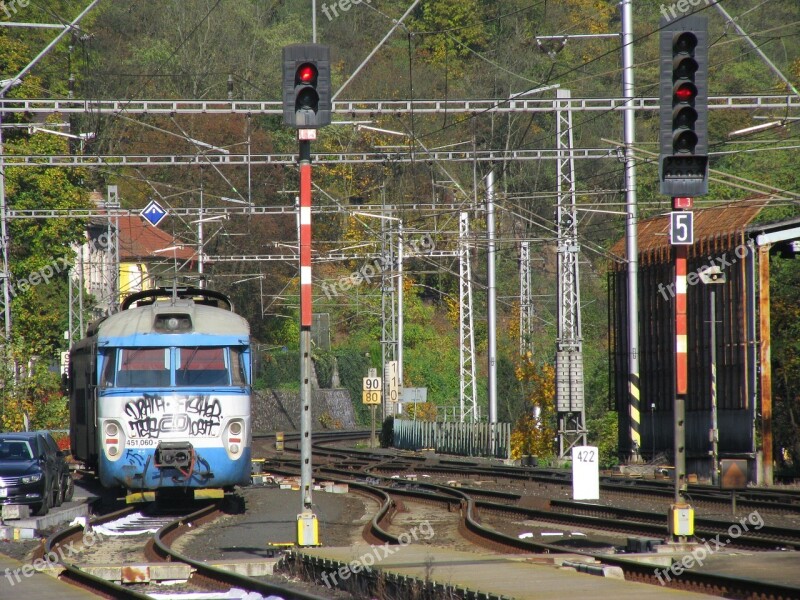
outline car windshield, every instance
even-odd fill
[[[0,460],[11,461],[24,461],[31,460],[33,456],[28,442],[23,440],[0,440]]]

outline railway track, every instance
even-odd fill
[[[594,560],[599,560],[602,564],[619,567],[627,580],[643,582],[654,585],[665,585],[652,565],[612,555],[602,554],[538,542],[503,533],[482,523],[481,515],[493,509],[504,513],[515,508],[505,505],[493,505],[475,500],[462,490],[429,490],[394,488],[358,484],[361,491],[383,498],[380,509],[371,523],[366,537],[384,543],[397,544],[397,538],[388,531],[391,519],[401,501],[414,501],[439,504],[450,513],[457,512],[459,519],[459,531],[473,543],[496,551],[536,554],[575,554]],[[689,571],[685,571],[680,578],[676,578],[666,584],[672,587],[727,597],[769,599],[800,598],[800,587],[778,584],[773,582]],[[292,560],[300,560],[295,554]],[[313,564],[307,566],[313,572]]]
[[[362,439],[368,435],[368,431],[326,432],[315,435],[314,449],[315,459],[336,460],[345,468],[369,470],[376,473],[397,472],[411,472],[442,476],[477,478],[525,482],[571,489],[571,474],[568,470],[518,467],[495,464],[488,465],[475,461],[440,458],[432,462],[423,456],[411,455],[407,452],[397,452],[390,456],[368,450],[342,448],[329,446],[332,442]],[[741,510],[758,511],[771,514],[800,516],[800,489],[745,489],[733,491],[724,491],[705,484],[689,484],[688,496],[694,506],[721,512],[730,509],[733,503]],[[670,503],[674,496],[674,484],[669,478],[648,480],[604,475],[600,479],[600,489],[606,497],[637,499],[645,497]],[[295,439],[293,435],[286,435],[287,442]],[[287,451],[291,452],[296,450],[287,445]]]
[[[378,508],[363,530],[363,537],[374,545],[399,545],[402,539],[393,532],[393,521],[403,504],[420,503],[437,506],[457,519],[458,533],[471,543],[503,553],[511,552],[535,555],[572,554],[620,568],[627,580],[664,585],[653,565],[641,563],[627,557],[526,539],[495,525],[502,522],[521,521],[539,521],[571,527],[580,526],[589,529],[662,538],[665,532],[664,516],[651,513],[583,503],[549,500],[546,510],[517,506],[521,494],[473,486],[455,487],[435,483],[403,480],[380,473],[401,469],[434,475],[421,460],[362,451],[352,453],[343,448],[318,448],[316,476],[348,484],[353,491],[371,497]],[[190,583],[200,588],[219,590],[233,587],[286,599],[321,600],[323,596],[225,571],[174,550],[175,543],[183,534],[219,517],[221,513],[219,504],[209,504],[189,514],[153,515],[133,521],[134,508],[128,507],[93,520],[89,526],[100,532],[106,528],[157,529],[144,548],[147,561],[187,565],[191,572]],[[665,584],[673,587],[728,597],[769,599],[800,598],[800,588],[772,582],[686,570]],[[147,588],[124,586],[90,575],[79,557],[67,556],[61,576],[111,598],[147,598]],[[800,549],[800,532],[765,526],[737,537],[739,547],[782,548]],[[83,526],[76,525],[56,533],[46,541],[45,552],[58,552],[85,537]],[[301,553],[289,552],[284,561],[287,569],[293,567],[313,580],[318,574],[313,563],[299,565]],[[698,535],[717,536],[729,526],[725,521],[697,519]],[[286,455],[278,460],[268,462],[268,468],[275,473],[297,474],[300,464]],[[444,472],[463,478],[476,471],[474,465],[444,465]],[[391,583],[376,571],[375,589],[391,590]],[[431,589],[427,597],[436,598],[436,590]],[[331,463],[323,465],[323,457]]]
[[[453,464],[430,466],[417,459],[409,460],[405,457],[389,457],[366,451],[351,452],[340,448],[332,449],[318,443],[315,452],[317,461],[328,455],[336,462],[336,467],[319,464],[316,468],[318,477],[347,483],[361,493],[369,495],[379,502],[380,508],[365,531],[365,538],[374,543],[399,543],[391,531],[392,518],[403,503],[416,502],[438,505],[450,514],[457,513],[459,532],[473,543],[496,551],[536,554],[575,554],[600,561],[605,565],[619,567],[627,580],[662,585],[726,597],[769,599],[800,598],[800,587],[767,581],[687,570],[677,577],[665,583],[654,566],[618,555],[606,554],[525,539],[490,526],[485,520],[491,515],[499,515],[501,519],[542,520],[547,522],[663,539],[666,533],[665,515],[593,505],[553,501],[552,510],[539,510],[514,506],[520,495],[487,489],[457,488],[439,484],[403,481],[379,474],[388,471],[454,475],[460,478],[478,472],[478,476],[546,481],[548,485],[572,485],[562,474],[515,473],[507,469],[497,470],[454,461]],[[732,547],[771,549],[777,548],[800,549],[800,532],[762,526],[758,531],[743,533],[726,543]],[[697,533],[703,539],[717,539],[732,523],[700,518]],[[285,456],[269,466],[273,471],[296,475],[292,460]],[[314,578],[315,568],[313,561],[303,566]],[[301,560],[299,553],[290,553],[290,561]],[[651,485],[647,491],[655,491]]]
[[[168,562],[172,565],[180,564],[188,566],[191,573],[188,583],[200,590],[228,591],[231,587],[287,600],[324,600],[324,597],[291,587],[270,583],[217,568],[173,550],[171,546],[184,533],[205,523],[212,522],[223,514],[219,503],[212,503],[190,513],[167,517],[162,516],[148,518],[148,527],[155,523],[160,526],[145,544],[144,553],[147,560],[154,562]],[[119,584],[91,574],[80,560],[80,551],[74,548],[86,540],[92,530],[100,530],[112,523],[125,522],[137,513],[138,507],[127,507],[91,520],[87,529],[82,525],[74,525],[56,532],[45,541],[44,553],[63,557],[60,562],[64,569],[59,577],[91,591],[103,597],[122,600],[150,600],[146,585],[138,584],[134,587]],[[140,518],[138,525],[129,525],[141,531],[147,528]]]

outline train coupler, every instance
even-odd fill
[[[194,449],[190,442],[160,442],[155,452],[154,459],[154,465],[158,468],[171,467],[181,469],[190,467],[194,461]]]

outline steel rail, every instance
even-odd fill
[[[617,566],[621,568],[627,579],[651,584],[724,595],[728,597],[749,598],[761,600],[773,599],[800,598],[800,586],[789,585],[741,577],[686,571],[666,582],[658,578],[657,571],[651,564],[645,564],[611,555],[600,554],[549,544],[540,543],[507,535],[482,525],[476,515],[481,510],[487,510],[489,503],[477,502],[465,494],[461,509],[462,520],[459,525],[469,535],[493,548],[538,553],[573,553],[600,561],[604,565]],[[450,489],[438,499],[430,492],[391,489],[390,494],[398,493],[407,496],[416,496],[422,502],[440,501],[449,505],[454,500],[451,496],[463,494],[457,490]],[[497,510],[506,511],[511,507],[503,505],[493,505]]]
[[[150,600],[150,596],[134,591],[129,588],[101,578],[86,572],[78,564],[62,559],[58,562],[65,568],[58,578],[71,582],[80,587],[106,595],[106,597],[123,600]],[[82,525],[74,525],[58,531],[46,539],[44,548],[45,556],[49,556],[51,552],[59,555],[58,548],[63,545],[79,539],[88,532]],[[122,509],[90,520],[90,527],[114,520],[130,514],[136,511],[136,506],[129,506]]]
[[[686,571],[666,582],[658,577],[657,569],[650,564],[645,564],[611,555],[603,555],[550,544],[545,544],[504,534],[481,524],[479,518],[480,511],[494,510],[505,513],[518,507],[476,501],[467,493],[457,488],[417,482],[414,486],[421,489],[377,487],[392,496],[400,496],[422,502],[445,504],[451,512],[455,503],[460,511],[459,530],[467,537],[475,542],[500,551],[540,553],[570,553],[582,555],[607,565],[620,567],[628,580],[739,598],[772,599],[800,598],[800,587],[733,576]],[[589,519],[584,522],[596,527],[599,520]],[[663,526],[658,530],[663,535]],[[528,514],[533,514],[528,508]]]
[[[748,490],[735,491],[738,507],[776,511],[789,514],[800,514],[800,491],[794,495],[787,491],[778,492],[777,498],[775,492],[766,490]],[[567,472],[559,472],[503,466],[480,467],[471,465],[466,467],[471,475],[477,475],[566,486],[571,486],[571,474]],[[646,495],[662,498],[672,498],[671,484],[668,480],[660,481],[656,480],[624,479],[614,477],[600,476],[600,487],[604,492],[619,493],[629,493],[633,495]],[[689,493],[694,500],[719,505],[731,505],[731,491],[724,492],[704,485],[689,485]],[[439,465],[408,466],[408,469],[444,475],[458,474],[465,472],[453,462],[440,462]]]
[[[175,520],[161,527],[154,535],[152,548],[155,556],[167,561],[187,564],[194,568],[195,572],[192,577],[197,576],[207,581],[229,585],[249,591],[270,595],[278,594],[285,600],[325,600],[324,597],[308,593],[285,586],[264,582],[248,576],[240,575],[209,565],[203,561],[194,559],[172,549],[170,545],[185,529],[189,529],[192,525],[214,518],[214,512],[219,511],[216,506],[212,505]]]
[[[638,522],[660,524],[663,533],[666,527],[665,515],[646,511],[580,502],[557,500],[550,500],[549,504],[550,508],[564,510],[567,515],[579,514],[600,515],[604,518],[634,520]],[[753,523],[748,524],[749,535],[739,537],[729,544],[734,547],[765,549],[789,548],[796,551],[800,549],[800,529],[765,525],[763,521],[761,526],[756,529]],[[702,539],[711,539],[726,532],[734,525],[742,527],[742,520],[727,521],[720,519],[712,519],[694,516],[695,536]]]

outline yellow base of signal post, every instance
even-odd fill
[[[318,521],[315,514],[309,512],[305,512],[297,515],[297,545],[301,547],[306,546],[320,546],[319,539]]]
[[[694,532],[694,510],[689,504],[681,503],[671,504],[668,514],[668,520],[669,534],[674,537],[686,537],[693,536]]]

